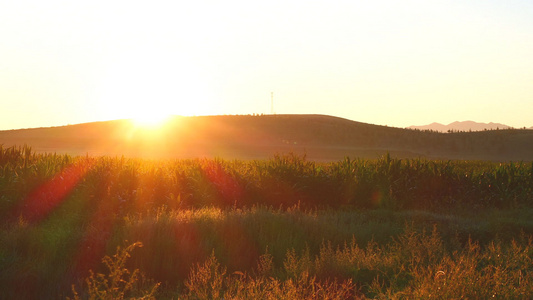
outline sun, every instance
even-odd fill
[[[165,113],[148,112],[144,112],[133,117],[129,119],[130,123],[130,130],[125,132],[126,136],[130,139],[140,141],[150,141],[152,142],[159,141],[166,136],[169,132],[170,128],[171,120],[173,116]]]
[[[99,118],[104,120],[121,119],[130,119],[136,128],[147,128],[155,129],[163,126],[170,116],[178,115],[185,116],[212,114],[219,106],[215,100],[217,94],[209,83],[211,77],[203,72],[202,67],[186,57],[158,50],[158,55],[146,57],[146,53],[151,53],[149,48],[144,50],[139,49],[126,53],[120,53],[114,61],[107,65],[94,94],[100,117]]]

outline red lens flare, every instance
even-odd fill
[[[27,196],[16,210],[16,215],[31,223],[37,223],[43,220],[58,206],[68,197],[90,168],[90,161],[86,160],[81,160],[66,167],[48,181],[36,188]]]

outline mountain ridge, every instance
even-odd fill
[[[434,122],[430,124],[426,125],[413,125],[406,128],[410,129],[427,130],[432,130],[441,132],[456,131],[477,131],[490,130],[507,129],[511,129],[512,127],[504,124],[491,122],[487,123],[478,122],[467,120],[469,121],[457,121],[450,123],[446,125],[440,123]]]
[[[324,115],[223,115],[221,116],[173,117],[161,130],[136,127],[131,120],[118,120],[86,123],[54,127],[0,131],[0,145],[6,147],[28,145],[38,152],[78,155],[99,155],[174,159],[208,157],[218,157],[226,159],[266,159],[278,154],[291,152],[300,155],[306,155],[308,159],[323,161],[341,160],[346,157],[359,158],[375,158],[388,153],[392,156],[400,158],[467,159],[503,161],[514,160],[533,161],[533,130],[495,130],[445,133],[406,129],[370,124]]]

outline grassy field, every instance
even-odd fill
[[[328,163],[319,163],[291,154],[253,161],[210,159],[173,160],[144,160],[119,157],[101,157],[36,154],[29,148],[0,148],[0,298],[13,299],[51,298],[116,299],[131,297],[189,299],[280,299],[413,298],[530,299],[533,295],[533,163],[493,163],[477,161],[436,161],[417,159],[394,159],[387,155],[377,160],[344,160]]]

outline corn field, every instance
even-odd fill
[[[283,299],[410,298],[530,298],[533,294],[531,275],[533,271],[533,163],[518,162],[500,163],[477,161],[437,161],[418,159],[395,159],[387,155],[377,160],[345,159],[337,162],[320,163],[292,154],[277,155],[269,160],[192,159],[188,160],[145,160],[122,157],[101,157],[36,154],[28,147],[0,148],[0,290],[4,298],[112,298],[143,297],[197,299]]]

